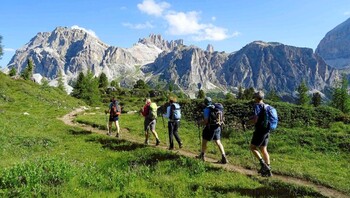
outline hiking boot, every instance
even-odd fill
[[[229,163],[228,162],[227,158],[225,157],[227,156],[222,156],[222,159],[218,161],[218,163],[225,164]]]
[[[271,177],[272,175],[270,166],[269,166],[265,163],[261,163],[261,165],[260,163],[261,167],[259,171],[258,170],[259,175],[260,173],[262,177]]]
[[[174,147],[169,147],[168,150],[174,150]]]
[[[272,175],[272,174],[271,170],[267,170],[261,173],[262,178],[263,177],[271,177]]]
[[[205,160],[204,154],[200,153],[202,154],[200,154],[194,157],[201,160],[204,162]]]
[[[150,142],[146,139],[144,143],[146,145],[150,144],[148,143]]]
[[[156,145],[157,147],[160,143],[160,140],[158,139],[156,139]]]
[[[115,137],[118,138],[119,138],[119,133],[117,133]]]
[[[179,148],[183,148],[183,144],[181,142],[179,145]]]
[[[113,135],[109,132],[108,131],[106,135],[110,136]]]

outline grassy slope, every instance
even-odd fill
[[[305,179],[331,187],[350,194],[350,181],[346,178],[350,178],[349,149],[350,141],[349,137],[350,131],[350,126],[342,123],[333,123],[330,129],[322,129],[314,127],[304,128],[294,128],[292,129],[280,128],[274,132],[270,138],[269,148],[272,166],[275,173],[293,176]],[[245,132],[236,130],[229,132],[229,138],[224,138],[223,143],[226,151],[229,156],[229,161],[234,164],[249,168],[257,168],[257,164],[255,159],[253,159],[248,149],[248,143],[252,135],[252,129]],[[198,135],[200,131],[194,124],[183,120],[181,123],[180,134],[185,146],[185,148],[194,152],[199,152],[199,140]],[[129,129],[130,133],[143,138],[143,118],[135,113],[134,115],[123,115],[120,121],[120,125]],[[96,115],[79,115],[77,121],[89,124],[95,124],[104,127],[105,123],[102,112],[96,112]],[[159,117],[157,127],[158,133],[162,142],[168,141],[166,123],[164,128],[161,117]],[[217,147],[209,142],[208,149],[209,154],[219,159],[220,155]],[[155,143],[154,137],[152,142]]]
[[[33,196],[90,197],[111,197],[126,196],[137,197],[224,197],[255,196],[262,193],[277,197],[281,195],[297,196],[306,195],[320,197],[317,193],[307,189],[285,185],[272,181],[267,183],[235,173],[228,173],[222,170],[213,168],[197,160],[184,158],[172,153],[140,145],[135,145],[125,141],[121,141],[105,136],[95,134],[76,128],[66,126],[60,121],[55,119],[69,112],[74,108],[84,104],[55,89],[41,87],[33,83],[20,80],[12,80],[0,73],[0,196],[25,197]],[[128,125],[132,133],[142,134],[139,128],[139,123],[134,123],[132,116]],[[184,139],[187,148],[194,149],[198,147],[197,142]],[[105,125],[103,116],[94,115],[98,117],[87,118],[101,122]],[[184,123],[182,127],[195,129],[192,125]],[[193,134],[194,140],[198,134]],[[25,116],[24,112],[30,114]]]

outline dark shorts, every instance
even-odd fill
[[[120,120],[119,119],[119,117],[117,116],[115,117],[109,117],[109,121],[112,122]]]
[[[144,131],[149,131],[147,130],[155,131],[156,121],[156,119],[152,120],[150,120],[146,118],[144,121]]]
[[[209,127],[207,126],[203,129],[202,138],[208,141],[215,140],[220,140],[221,136],[221,128],[219,127],[214,127],[216,126]]]
[[[269,130],[255,130],[253,134],[253,136],[251,140],[251,144],[258,147],[262,146],[266,146],[268,145],[269,137]]]

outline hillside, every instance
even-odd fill
[[[159,121],[157,129],[162,141],[159,148],[128,140],[135,140],[143,137],[142,129],[142,119],[136,114],[126,114],[121,116],[122,136],[120,140],[103,134],[93,133],[94,129],[87,129],[75,124],[68,126],[58,119],[85,103],[68,96],[56,89],[49,87],[44,87],[28,81],[14,80],[0,73],[0,150],[0,197],[7,197],[223,197],[254,197],[264,195],[275,197],[285,196],[292,197],[304,196],[313,197],[323,197],[323,195],[311,188],[282,182],[278,179],[265,180],[255,176],[246,176],[236,172],[228,171],[217,166],[202,162],[191,157],[184,157],[176,152],[165,151],[160,148],[167,146],[165,128]],[[225,138],[224,142],[230,154],[230,163],[255,169],[247,149],[243,146],[246,133],[237,133],[235,138],[229,139]],[[190,122],[182,120],[181,134],[186,144],[183,151],[198,151],[198,128]],[[100,109],[92,108],[84,114],[78,116],[77,121],[88,123],[101,129],[105,129],[105,116]],[[276,174],[284,173],[285,169],[280,169],[284,163],[292,163],[295,156],[291,151],[289,160],[278,154],[278,158],[285,160],[278,162],[274,162]],[[340,160],[333,165],[346,164],[341,158],[331,157],[327,151],[325,156],[321,156],[321,165],[329,165],[324,159],[328,157]],[[303,177],[303,166],[298,166],[290,169],[297,177]],[[333,187],[349,193],[346,182],[343,186],[335,183]],[[217,157],[215,145],[209,145],[210,156]],[[327,183],[320,173],[316,171],[322,177],[309,180],[323,183]],[[275,156],[282,151],[277,149],[275,144],[272,150]],[[311,172],[304,177],[312,177],[316,174]],[[339,169],[333,170],[335,174],[339,174]],[[345,168],[343,174],[349,175]],[[340,153],[346,160],[344,153]],[[340,178],[334,174],[333,178]]]

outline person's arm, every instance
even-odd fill
[[[168,105],[166,114],[163,114],[163,118],[164,117],[169,119],[170,115],[170,105],[169,107]]]
[[[203,116],[204,114],[204,122],[203,120],[204,125],[207,125],[209,123],[210,109],[209,108],[205,108],[204,111]]]
[[[254,105],[254,115],[250,117],[250,118],[247,122],[247,124],[251,125],[255,124],[258,120],[258,116],[260,112],[260,109],[258,105]]]

